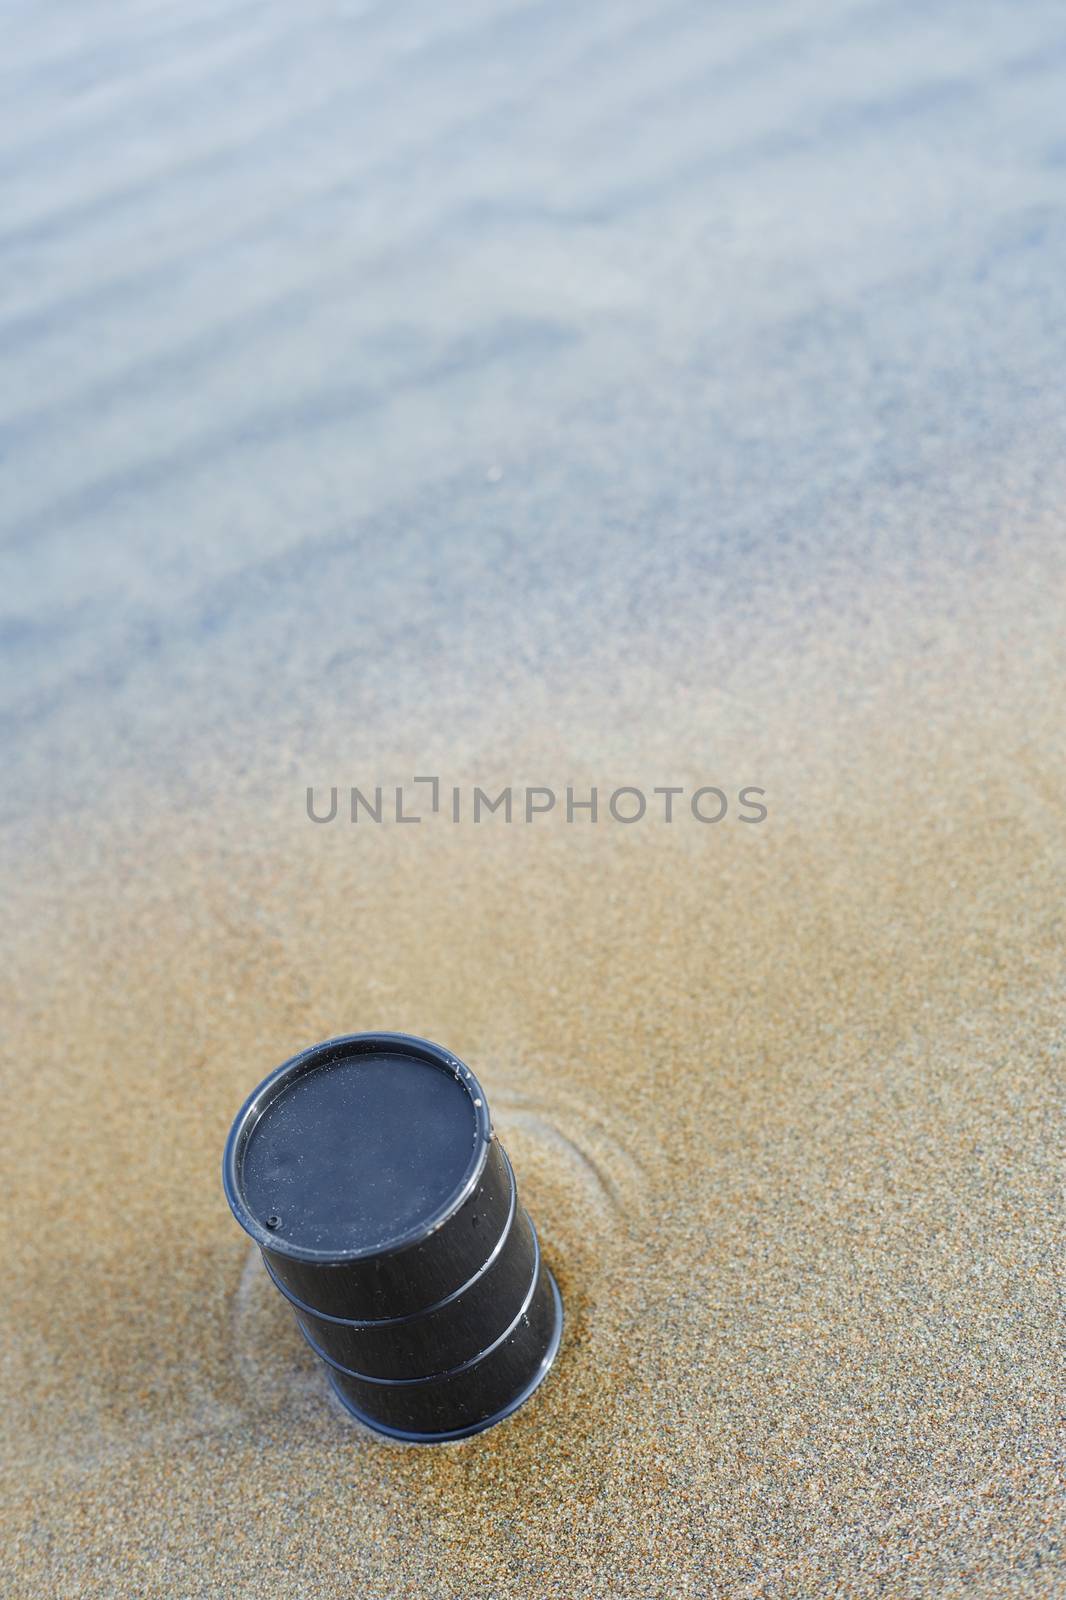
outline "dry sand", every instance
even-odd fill
[[[759,828],[517,826],[311,827],[297,783],[280,809],[222,789],[202,812],[131,800],[127,811],[22,856],[6,946],[8,1214],[5,1375],[7,1591],[13,1595],[307,1596],[1048,1595],[1063,1592],[1055,1456],[1061,1325],[1054,1252],[1061,1239],[1062,910],[1065,887],[1061,528],[1049,527],[947,587],[880,593],[882,629],[855,646],[853,618],[825,610],[731,731],[715,694],[631,675],[634,732],[611,772],[571,762],[604,712],[590,692],[559,701],[550,727],[517,715],[504,750],[487,743],[451,773],[659,782],[667,748],[698,758],[700,726],[723,727],[727,759],[714,772],[766,785],[771,811]],[[397,1027],[446,1041],[480,1073],[566,1299],[567,1329],[557,1370],[525,1410],[490,1434],[443,1449],[403,1449],[369,1438],[343,1417],[221,1195],[217,1167],[228,1122],[251,1083],[297,1047],[338,1030]],[[745,738],[758,770],[735,770]]]

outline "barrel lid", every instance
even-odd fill
[[[321,1263],[395,1253],[430,1235],[463,1203],[481,1176],[492,1134],[486,1099],[473,1073],[451,1053],[428,1041],[403,1034],[371,1033],[338,1037],[300,1053],[277,1069],[248,1097],[231,1130],[224,1155],[223,1178],[227,1198],[237,1220],[261,1246],[273,1253]]]

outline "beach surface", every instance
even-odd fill
[[[0,450],[4,1102],[8,1219],[3,1316],[3,1589],[14,1596],[430,1600],[1062,1595],[1062,1184],[1066,865],[1066,294],[1066,34],[1054,7],[1027,5],[554,6],[136,6],[12,6],[0,114]],[[276,1064],[319,1038],[379,1028],[441,1041],[479,1075],[567,1309],[558,1363],[532,1401],[487,1435],[427,1450],[377,1440],[344,1415],[221,1193],[221,1148],[242,1099]],[[350,787],[383,792],[382,821],[349,820]],[[473,818],[473,791],[509,787],[515,810]],[[729,804],[718,823],[694,816],[690,796],[716,787]],[[623,788],[648,799],[640,821],[618,821],[608,802]],[[741,789],[762,790],[763,820],[742,822]],[[556,804],[525,821],[526,792],[549,789]]]

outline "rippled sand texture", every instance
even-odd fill
[[[4,930],[4,1590],[16,1596],[459,1598],[1060,1595],[1061,1121],[1066,877],[1066,475],[1063,470],[1065,44],[1054,9],[1031,5],[534,6],[67,6],[11,6],[0,95],[0,391]],[[223,1200],[218,1170],[227,1126],[251,1085],[295,1049],[335,1032],[385,1027],[442,1040],[479,1073],[568,1308],[559,1365],[531,1404],[490,1435],[428,1451],[384,1444],[343,1415]],[[760,826],[562,821],[312,826],[304,788],[401,782],[421,772],[464,784],[764,786],[770,815]]]

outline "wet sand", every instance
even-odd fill
[[[576,824],[314,828],[297,792],[282,811],[129,816],[70,877],[23,884],[8,952],[13,1257],[9,1256],[8,1495],[20,1594],[589,1595],[1055,1593],[1056,1243],[1061,1221],[1055,1109],[1061,1098],[1062,716],[1061,561],[1053,539],[924,607],[914,626],[941,637],[940,655],[901,650],[876,663],[880,699],[824,716],[841,676],[831,621],[802,693],[760,717],[760,762],[771,813],[760,827]],[[400,1449],[364,1436],[339,1413],[278,1297],[223,1204],[216,1169],[229,1118],[256,1077],[303,1043],[345,1029],[390,1025],[448,1041],[481,1074],[567,1302],[567,1333],[557,1368],[531,1405],[490,1435],[436,1450]],[[552,772],[554,738],[534,730],[510,750],[527,769]],[[618,771],[649,772],[638,732]],[[645,685],[671,726],[667,685]],[[589,708],[561,700],[557,727]],[[488,751],[468,771],[498,771]]]
[[[0,676],[3,1056],[8,1220],[3,1315],[3,1590],[15,1596],[673,1600],[674,1596],[1042,1596],[1062,1593],[1061,1376],[1063,910],[1066,899],[1066,481],[1062,472],[1064,52],[1049,8],[818,4],[707,12],[699,6],[364,8],[225,5],[200,11],[52,3],[13,8],[0,109],[1,335]],[[567,1305],[559,1363],[530,1405],[489,1435],[426,1451],[371,1439],[344,1416],[221,1196],[221,1146],[247,1090],[291,1052],[336,1032],[403,1029],[444,1042],[479,1074]],[[428,772],[459,786],[685,787],[765,788],[765,823],[564,820],[312,825],[304,792],[403,783]]]

